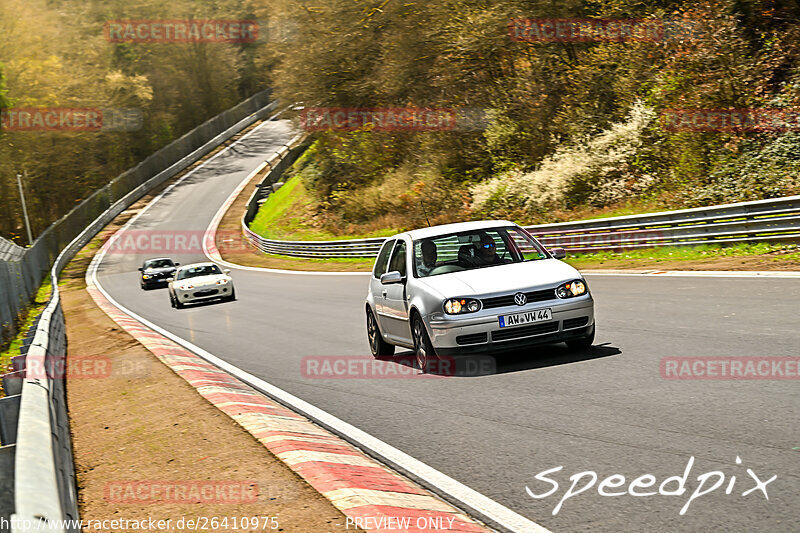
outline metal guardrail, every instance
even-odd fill
[[[243,228],[247,229],[257,213],[260,206],[274,190],[274,186],[278,183],[285,170],[289,168],[305,150],[309,146],[305,143],[306,135],[301,133],[297,135],[264,162],[270,168],[264,178],[256,187],[249,199],[242,221]]]
[[[78,518],[73,461],[64,390],[64,379],[41,370],[54,367],[55,358],[64,358],[66,351],[66,334],[58,287],[58,274],[70,259],[113,219],[140,198],[206,155],[218,146],[275,109],[276,102],[269,103],[269,93],[265,91],[208,121],[156,153],[90,197],[60,221],[48,229],[52,241],[42,245],[45,250],[61,242],[79,222],[81,229],[68,237],[72,239],[60,252],[52,264],[53,294],[44,311],[37,320],[32,339],[13,362],[15,372],[3,377],[4,388],[10,395],[0,401],[0,436],[3,440],[0,449],[0,517],[11,521],[11,533],[41,530],[64,532],[77,530],[73,527],[59,525],[59,521]],[[28,263],[21,262],[16,271],[24,273]],[[37,248],[38,239],[26,254]],[[35,271],[28,276],[35,279]]]
[[[769,241],[779,242],[800,240],[800,196],[788,197],[699,208],[571,222],[526,226],[546,247],[562,247],[571,252],[586,252],[674,246]],[[368,258],[376,256],[385,238],[327,241],[286,241],[266,239],[254,233],[243,223],[243,231],[253,246],[266,253],[309,258]]]
[[[572,251],[581,252],[615,249],[628,249],[679,245],[683,246],[766,241],[791,241],[800,239],[800,196],[787,197],[707,207],[619,217],[533,226],[527,227],[546,247],[560,246]]]

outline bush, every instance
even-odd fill
[[[688,189],[684,192],[685,204],[692,207],[779,197],[800,193],[800,133],[788,132],[766,140],[760,139],[746,140],[742,142],[738,153],[728,153],[709,174],[709,184],[698,188]]]
[[[637,175],[631,162],[641,145],[647,128],[656,119],[654,110],[638,102],[633,106],[624,122],[611,125],[609,129],[593,138],[585,139],[570,146],[560,148],[552,155],[544,159],[537,170],[530,172],[508,172],[472,187],[473,209],[482,214],[522,210],[534,213],[544,210],[569,208],[582,203],[589,203],[596,206],[605,206],[646,189],[654,179],[648,175]]]

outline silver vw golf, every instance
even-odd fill
[[[586,282],[577,270],[559,260],[566,256],[561,248],[549,251],[524,229],[509,221],[484,221],[443,225],[401,233],[386,240],[374,264],[366,304],[366,319],[369,344],[374,356],[391,356],[397,346],[414,349],[418,366],[425,370],[437,356],[500,352],[532,345],[565,341],[570,348],[581,349],[591,347],[595,336],[594,303]]]

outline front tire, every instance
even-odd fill
[[[227,301],[235,301],[236,299],[235,289],[233,288],[230,290],[232,291],[230,295],[226,298],[224,299]]]
[[[420,315],[415,313],[412,320],[412,333],[415,349],[416,362],[418,369],[425,373],[430,372],[438,359],[431,342],[424,324]]]
[[[583,350],[591,348],[593,344],[595,337],[595,327],[593,324],[592,329],[590,334],[583,337],[578,338],[565,341],[568,347],[573,350]]]
[[[366,314],[368,340],[373,358],[394,356],[395,346],[388,343],[384,340],[378,326],[377,321],[371,308],[367,307]]]

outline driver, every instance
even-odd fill
[[[510,262],[497,255],[496,250],[496,244],[493,238],[486,233],[480,233],[480,242],[477,246],[478,251],[475,256],[474,261],[477,266],[481,266],[499,264]]]
[[[436,267],[437,258],[438,256],[436,244],[432,241],[428,240],[421,243],[421,250],[422,262],[417,268],[419,276],[425,276],[430,275],[431,271]]]

